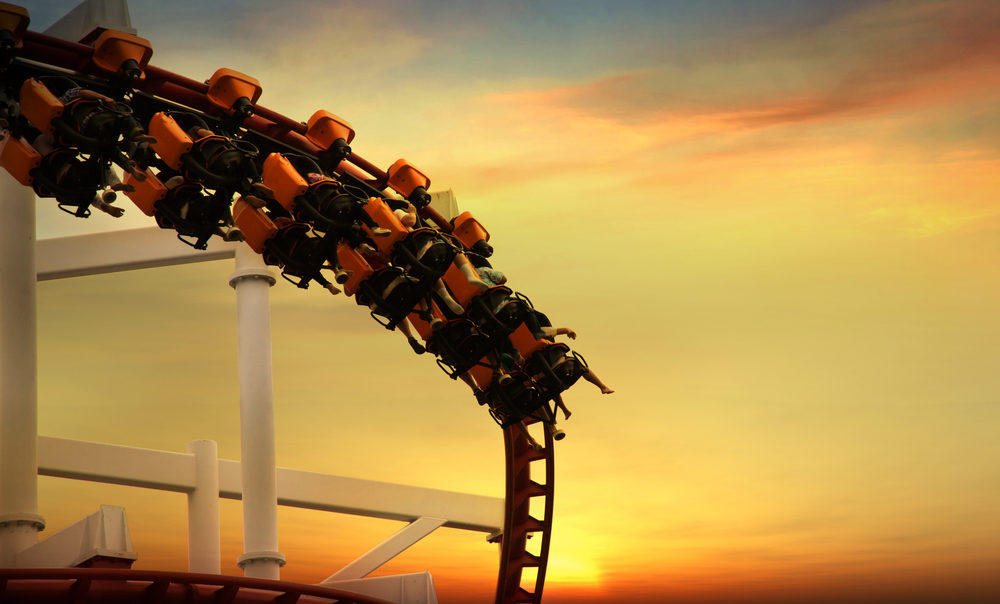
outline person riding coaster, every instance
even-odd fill
[[[199,183],[186,180],[179,174],[170,170],[164,170],[157,174],[147,169],[146,178],[142,181],[134,180],[131,175],[127,175],[125,181],[130,190],[125,193],[145,214],[154,217],[160,228],[177,230],[177,239],[197,249],[206,250],[208,240],[215,234],[227,241],[243,240],[242,232],[235,227],[231,211],[232,195],[221,191],[209,192]]]
[[[121,216],[124,209],[111,205],[118,191],[129,190],[112,169],[113,162],[129,174],[139,172],[129,155],[139,147],[152,141],[131,114],[131,108],[96,92],[84,89],[66,77],[48,77],[41,80],[30,78],[24,81],[19,92],[20,113],[10,126],[14,136],[27,136],[40,158],[34,171],[32,186],[39,197],[55,197],[60,209],[79,217],[90,217],[92,206],[116,217]],[[50,87],[62,94],[57,98]]]
[[[438,321],[433,326],[417,313],[410,313],[408,320],[424,340],[424,346],[427,351],[437,356],[436,363],[447,375],[453,379],[466,372],[474,366],[485,356],[493,350],[494,346],[490,337],[478,330],[472,322],[463,318],[455,318],[440,324],[443,316],[438,310],[436,317]],[[411,346],[416,350],[414,343],[410,342]]]
[[[235,204],[233,214],[236,223],[244,234],[246,243],[256,252],[261,254],[265,264],[281,267],[281,276],[301,289],[307,289],[311,280],[316,282],[333,294],[339,294],[340,290],[321,273],[325,269],[333,269],[326,261],[327,252],[323,248],[322,238],[311,235],[311,225],[282,216],[270,217],[261,209],[241,197]]]
[[[137,168],[133,157],[139,149],[155,141],[155,137],[148,135],[133,115],[131,106],[98,92],[84,88],[72,79],[62,76],[51,76],[38,79],[29,78],[22,84],[19,97],[21,114],[44,134],[53,136],[53,147],[75,147],[80,153],[91,157],[97,156],[106,169],[113,163],[127,173],[134,173],[140,179],[142,171]]]
[[[158,112],[150,120],[149,131],[157,140],[150,146],[162,162],[168,168],[177,172],[189,181],[196,182],[214,191],[245,196],[252,203],[263,206],[264,202],[260,197],[271,197],[272,191],[262,183],[255,161],[259,153],[257,147],[248,141],[234,138],[219,134],[210,129],[206,121],[196,114],[184,112]]]
[[[274,199],[297,220],[311,223],[316,231],[323,234],[332,233],[338,238],[346,239],[354,248],[363,243],[375,244],[366,235],[361,225],[367,225],[374,236],[386,236],[390,231],[383,228],[363,210],[364,202],[362,197],[351,195],[347,187],[337,180],[326,175],[312,158],[303,155],[272,153],[265,159],[262,169],[262,182],[273,191]]]
[[[537,449],[541,448],[528,431],[526,423],[529,419],[543,422],[547,431],[557,440],[564,438],[565,433],[556,426],[555,409],[549,407],[548,403],[552,399],[541,392],[529,375],[517,367],[515,360],[516,352],[508,348],[507,350],[498,349],[484,357],[466,373],[459,376],[473,391],[479,404],[488,406],[491,417],[503,428],[516,426],[526,438],[531,446]]]
[[[346,241],[352,248],[363,245],[374,246],[374,241],[370,239],[361,225],[366,224],[374,237],[389,235],[389,231],[380,227],[362,208],[363,202],[348,193],[346,188],[340,182],[321,173],[318,165],[309,157],[292,154],[271,153],[263,162],[262,181],[273,193],[273,198],[281,209],[297,220],[310,223],[315,231],[322,236],[327,255],[337,275],[337,283],[344,283],[348,277],[342,268],[335,250],[341,241]]]
[[[380,227],[389,232],[384,236],[378,237],[375,242],[380,252],[390,259],[393,265],[405,268],[408,273],[418,278],[436,280],[442,276],[451,264],[460,250],[435,229],[427,227],[409,228],[416,225],[415,208],[412,213],[402,209],[395,211],[388,204],[397,201],[371,197],[365,205],[364,210]],[[373,229],[365,224],[365,230],[374,235]],[[401,206],[408,209],[413,207],[404,201]]]

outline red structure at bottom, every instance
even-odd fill
[[[293,604],[390,604],[385,600],[322,586],[235,576],[155,571],[139,571],[104,568],[54,568],[50,569],[0,569],[0,602],[7,604],[240,604],[260,603]]]

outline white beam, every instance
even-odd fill
[[[217,238],[209,239],[207,250],[197,250],[180,242],[176,237],[176,231],[151,227],[39,240],[36,244],[36,258],[37,277],[39,281],[130,270],[232,258],[235,253],[235,244],[221,241]]]
[[[444,524],[447,520],[440,518],[422,517],[411,523],[391,536],[385,541],[347,565],[323,581],[328,582],[363,578]]]
[[[58,438],[38,436],[38,473],[42,475],[187,493],[192,492],[196,486],[195,455]]]
[[[503,526],[504,499],[500,498],[332,475],[277,467],[278,504],[285,506],[412,522],[424,516],[448,519],[443,526],[489,533],[497,531]],[[190,454],[38,436],[38,474],[43,475],[188,493],[196,488],[195,456]],[[238,500],[242,498],[241,470],[239,461],[219,459],[219,497]]]
[[[490,533],[503,527],[504,500],[499,498],[354,478],[322,474],[290,469],[279,468],[278,475],[279,504],[288,506],[329,511],[411,522],[421,517],[435,517],[448,519],[444,526]]]

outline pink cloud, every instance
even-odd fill
[[[488,100],[517,106],[523,109],[572,116],[593,116],[616,121],[626,126],[646,127],[667,121],[704,119],[721,129],[740,127],[753,129],[786,124],[839,120],[954,102],[999,89],[1000,76],[1000,3],[985,0],[977,2],[879,5],[796,39],[763,41],[730,63],[710,62],[682,71],[669,65],[538,90],[528,90],[491,95]]]

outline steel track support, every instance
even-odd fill
[[[246,245],[239,245],[236,251],[236,271],[230,276],[230,284],[237,293],[238,356],[241,422],[241,466],[243,497],[244,552],[237,561],[247,577],[278,580],[286,556],[278,552],[277,493],[269,300],[269,288],[275,284],[275,278],[267,269],[262,258]]]
[[[4,170],[0,176],[0,200],[4,216],[0,223],[0,567],[14,567],[16,554],[36,543],[38,532],[44,529],[44,519],[37,514],[37,380],[35,245],[35,198],[32,191],[17,182]]]

